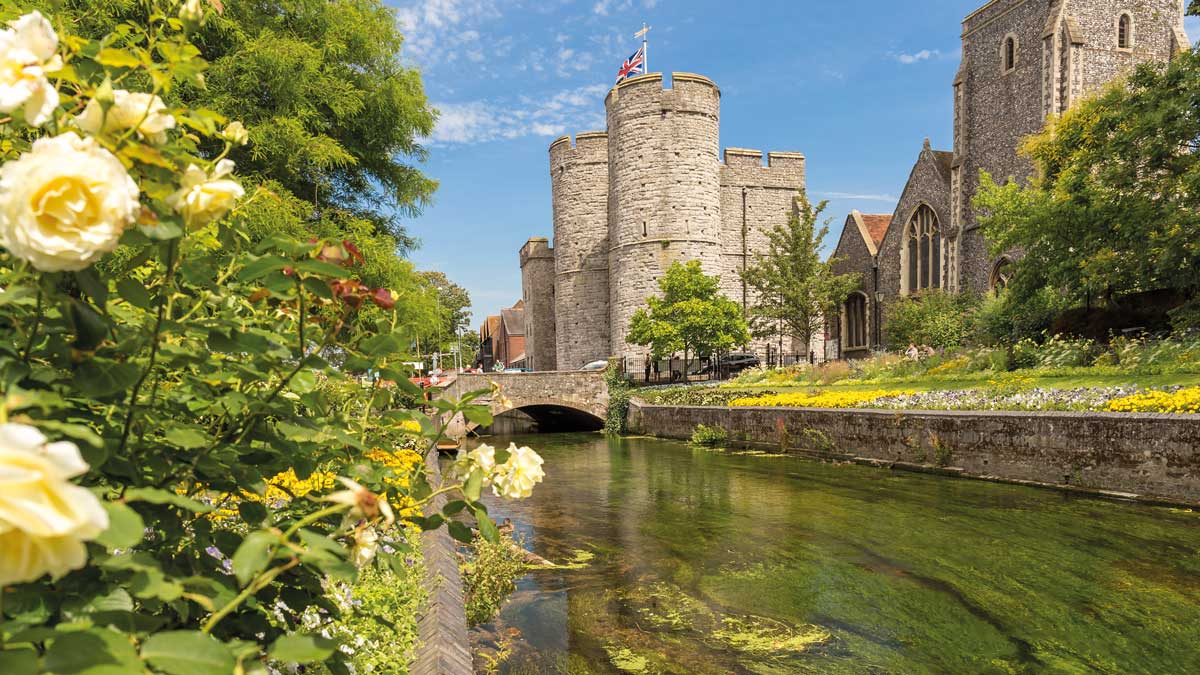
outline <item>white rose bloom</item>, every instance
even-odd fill
[[[10,23],[10,28],[0,32],[0,112],[10,113],[22,108],[26,122],[33,126],[40,126],[50,119],[59,103],[59,95],[45,74],[62,68],[62,59],[57,53],[58,39],[51,25],[37,10]]]
[[[88,490],[71,483],[69,479],[85,473],[88,468],[75,445],[68,442],[51,443],[35,428],[19,424],[2,424],[0,428],[0,587],[33,581],[48,573],[55,579],[86,564],[87,553],[84,541],[93,539],[109,527],[108,517],[99,500]]]
[[[189,224],[199,226],[215,221],[227,214],[245,193],[243,189],[236,181],[226,178],[232,174],[235,166],[231,160],[225,159],[218,162],[211,176],[195,165],[190,165],[185,173],[181,182],[181,188],[167,199],[168,204],[177,212],[181,214]]]
[[[355,542],[352,554],[353,562],[356,567],[362,567],[370,563],[376,555],[379,546],[378,542],[379,538],[378,534],[373,527],[364,527],[355,534]]]
[[[194,24],[200,23],[204,19],[205,13],[200,0],[186,0],[180,9],[179,14],[180,19],[187,23]]]
[[[114,93],[114,103],[108,111],[106,116],[99,101],[92,99],[76,119],[77,126],[90,135],[118,134],[136,127],[139,136],[153,144],[158,145],[166,143],[168,130],[175,128],[176,120],[167,110],[162,98],[148,93],[132,92],[117,89]]]
[[[83,270],[116,247],[123,232],[136,218],[140,208],[138,187],[117,158],[90,138],[82,138],[71,131],[55,137],[36,140],[31,151],[0,167],[0,244],[16,257],[31,262],[36,269],[47,272]]]
[[[234,145],[246,145],[249,141],[249,135],[248,131],[240,121],[235,121],[227,125],[222,134],[223,137]]]
[[[535,485],[542,482],[545,476],[542,466],[545,460],[529,447],[517,447],[512,443],[508,450],[510,457],[504,464],[497,467],[493,478],[493,491],[496,496],[514,500],[527,498],[531,495]]]

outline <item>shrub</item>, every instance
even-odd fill
[[[605,372],[605,380],[609,396],[609,402],[606,414],[604,429],[605,434],[609,436],[620,436],[627,432],[628,412],[632,395],[632,387],[620,369],[616,364],[611,364]]]
[[[497,542],[490,542],[478,536],[472,543],[470,553],[464,557],[460,565],[463,575],[468,623],[473,626],[489,623],[497,616],[504,603],[516,588],[516,581],[528,572],[528,565],[519,545],[507,534],[502,534]]]
[[[977,298],[968,294],[952,295],[939,290],[933,290],[914,296],[900,298],[889,307],[885,332],[888,343],[898,350],[902,350],[909,344],[947,349],[962,347],[972,339],[974,327],[974,318],[979,302]]]
[[[718,447],[722,446],[726,443],[728,436],[726,430],[720,427],[712,427],[701,424],[695,428],[691,437],[691,444],[704,447]]]
[[[1024,339],[1039,339],[1050,330],[1059,316],[1070,307],[1062,293],[1044,287],[1026,297],[1018,297],[1013,289],[1007,289],[998,294],[989,294],[982,299],[974,317],[972,329],[974,340],[984,345],[996,345],[1011,344]]]

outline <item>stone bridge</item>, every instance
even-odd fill
[[[497,421],[495,431],[535,431],[546,432],[571,431],[592,431],[602,428],[609,401],[609,396],[603,372],[564,372],[462,374],[442,392],[441,397],[459,398],[470,392],[491,389],[494,383],[500,387],[499,394],[489,394],[477,400],[480,405],[487,405]],[[475,426],[459,418],[451,422],[448,432],[451,436],[460,438],[475,430]]]

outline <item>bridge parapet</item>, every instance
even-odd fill
[[[442,392],[442,397],[458,399],[471,392],[492,389],[494,383],[499,386],[499,395],[489,394],[480,398],[477,403],[488,406],[494,416],[514,410],[552,409],[556,408],[583,413],[602,420],[607,412],[609,397],[603,372],[565,371],[556,372],[462,374]],[[466,431],[465,427],[451,423],[450,436],[462,435]]]

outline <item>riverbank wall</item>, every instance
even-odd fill
[[[630,408],[629,428],[632,433],[676,439],[688,439],[698,424],[724,428],[731,443],[764,447],[836,461],[854,461],[867,464],[1050,487],[1175,504],[1200,505],[1200,416],[1149,414],[981,411],[929,411],[653,406],[634,401]]]

